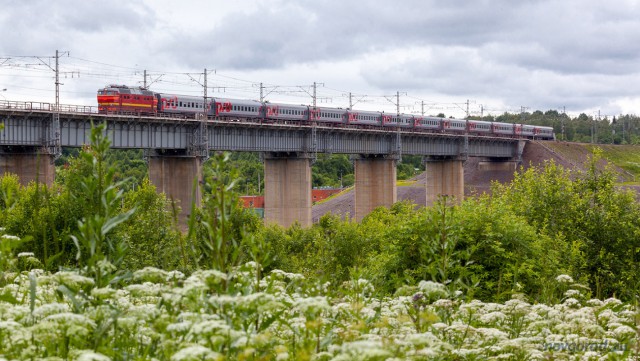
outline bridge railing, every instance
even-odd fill
[[[18,101],[0,100],[0,109],[13,109],[27,111],[45,111],[50,112],[55,110],[55,104],[43,102],[30,102]],[[59,105],[59,111],[65,113],[83,113],[81,114],[97,113],[97,106],[69,105]]]

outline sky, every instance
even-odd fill
[[[96,91],[108,84],[143,86],[145,70],[149,89],[159,92],[203,96],[205,68],[208,96],[259,100],[261,88],[264,99],[276,103],[312,104],[315,84],[316,104],[324,106],[408,113],[453,116],[480,115],[555,110],[576,116],[580,113],[605,116],[640,113],[640,0],[384,0],[132,0],[111,2],[92,0],[0,0],[0,100],[55,102],[55,53],[59,50],[60,104],[96,105]]]

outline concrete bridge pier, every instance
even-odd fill
[[[201,191],[203,158],[201,157],[186,154],[186,151],[161,151],[155,150],[149,156],[149,178],[152,184],[156,186],[157,192],[165,193],[167,198],[171,200],[174,206],[180,207],[180,211],[178,214],[178,221],[181,226],[186,226],[191,213],[191,208],[194,201],[199,208],[202,198]]]
[[[311,158],[304,153],[265,153],[264,158],[265,188],[264,204],[264,217],[265,223],[275,223],[287,228],[296,222],[305,227],[312,226],[312,215],[311,211],[312,203],[311,191],[312,187],[311,168]]]
[[[437,201],[440,196],[454,197],[454,202],[461,202],[464,197],[464,181],[463,160],[458,158],[440,157],[429,157],[425,159],[426,165],[426,205],[431,206]]]
[[[358,222],[377,207],[381,206],[390,207],[397,201],[396,176],[396,165],[397,159],[381,155],[372,155],[366,156],[362,155],[354,159],[355,183],[355,218]]]
[[[10,173],[17,175],[21,185],[25,186],[34,181],[51,186],[55,178],[55,173],[54,156],[44,151],[38,147],[4,147],[0,151],[0,172],[2,175]]]

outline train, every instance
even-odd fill
[[[270,123],[296,123],[302,125],[310,125],[314,124],[382,129],[387,130],[408,130],[446,133],[525,138],[547,140],[555,140],[555,134],[552,127],[507,123],[437,117],[408,114],[391,114],[375,111],[366,111],[338,108],[265,102],[243,99],[235,99],[214,97],[210,98],[199,97],[155,92],[142,87],[132,87],[124,85],[109,85],[97,91],[98,112],[102,114],[128,114],[177,117],[195,120],[198,114],[205,114],[212,120],[245,120]]]

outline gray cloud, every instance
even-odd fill
[[[0,51],[5,54],[29,55],[51,53],[51,49],[84,46],[82,42],[90,36],[104,34],[116,37],[126,30],[127,36],[120,39],[122,41],[135,41],[136,33],[141,33],[154,25],[154,10],[140,1],[127,1],[116,4],[109,2],[91,0],[85,1],[63,0],[54,2],[41,0],[30,1],[8,0],[2,6],[3,20],[0,26],[0,32],[4,34],[12,34],[8,41],[3,41],[0,45]]]
[[[86,58],[113,64],[141,64],[146,67],[165,70],[215,68],[221,71],[256,74],[268,72],[282,74],[282,83],[290,83],[291,68],[314,68],[314,64],[335,65],[368,87],[365,91],[388,94],[397,90],[417,94],[438,94],[444,97],[490,99],[503,104],[523,105],[543,109],[565,105],[582,109],[599,106],[614,108],[621,98],[635,99],[640,92],[640,4],[637,0],[615,0],[604,2],[593,0],[536,0],[520,1],[498,0],[405,0],[401,2],[374,0],[353,1],[337,0],[245,0],[234,7],[226,2],[198,3],[187,1],[177,4],[165,0],[113,2],[63,0],[58,2],[3,0],[0,32],[18,34],[0,43],[0,54],[51,54],[55,49],[72,50]],[[312,82],[338,78],[332,74],[308,74]],[[351,84],[330,84],[335,88],[349,89]]]

